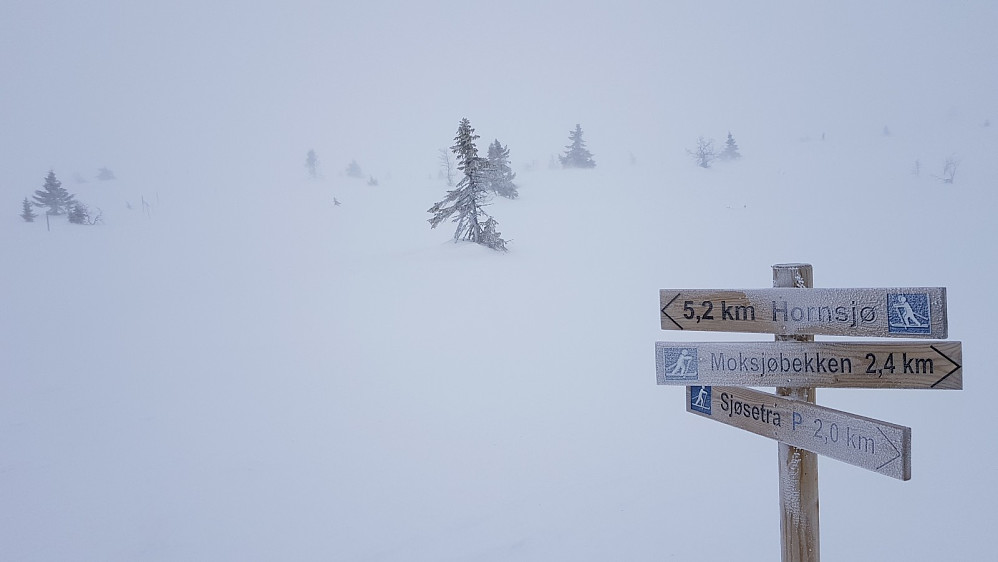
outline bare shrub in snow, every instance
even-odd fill
[[[698,138],[696,148],[692,150],[687,149],[687,152],[697,165],[703,168],[709,168],[717,156],[714,149],[712,139],[706,139],[702,136]]]

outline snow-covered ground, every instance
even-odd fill
[[[904,483],[826,458],[820,458],[821,548],[825,560],[973,560],[993,550],[998,452],[989,421],[998,384],[986,354],[996,336],[989,303],[998,280],[994,211],[998,202],[998,120],[993,77],[994,40],[981,32],[996,13],[988,4],[861,10],[848,2],[844,8],[786,15],[771,5],[737,27],[738,14],[705,16],[679,10],[711,38],[734,34],[711,58],[772,61],[783,44],[760,30],[776,14],[794,69],[750,66],[772,78],[749,80],[746,99],[716,112],[719,90],[697,99],[698,64],[681,65],[676,80],[653,79],[564,102],[572,112],[591,101],[587,114],[571,116],[538,89],[538,108],[523,109],[530,92],[510,93],[513,109],[457,103],[430,103],[402,126],[385,155],[365,136],[356,154],[316,143],[324,177],[309,181],[301,164],[318,128],[276,128],[274,114],[260,114],[261,131],[227,113],[203,135],[172,122],[152,104],[136,126],[162,125],[169,137],[148,136],[158,154],[91,129],[96,144],[59,141],[49,153],[26,117],[4,114],[31,142],[4,139],[0,187],[7,213],[0,223],[0,473],[0,560],[230,560],[475,561],[776,559],[780,548],[776,443],[685,413],[683,389],[655,385],[655,340],[768,340],[758,335],[662,332],[657,291],[664,287],[765,288],[774,263],[809,262],[819,287],[944,286],[948,291],[950,339],[964,342],[965,391],[818,390],[818,403],[913,428],[912,480]],[[445,194],[435,161],[465,115],[481,135],[480,153],[495,136],[509,146],[522,197],[491,204],[511,251],[505,254],[450,240],[451,228],[429,229],[427,209]],[[78,198],[103,211],[102,226],[25,223],[17,216],[21,199],[39,189],[50,166]],[[952,72],[960,88],[901,89],[930,81],[905,51],[965,55]],[[744,158],[700,170],[684,152],[702,134],[722,143],[730,126]],[[548,169],[578,121],[599,166],[594,170]],[[829,74],[820,86],[844,85],[788,107],[781,91],[806,92],[799,79],[825,75],[803,63],[815,59],[835,72],[858,64],[857,75]],[[544,26],[553,15],[519,6],[534,46],[570,35]],[[619,36],[630,5],[616,11],[571,18]],[[546,84],[524,45],[509,56],[524,67],[526,85]],[[354,157],[380,181],[376,188],[339,172]],[[72,174],[107,165],[120,179],[75,184]],[[855,40],[801,45],[802,36],[832,37],[846,23]],[[961,161],[955,184],[935,180],[952,154]],[[639,73],[603,60],[589,61],[595,72]],[[26,53],[13,58],[19,85],[28,79]],[[854,55],[883,40],[889,45],[865,62]],[[412,35],[433,36],[433,10]],[[121,164],[91,156],[110,146]],[[530,121],[549,106],[552,119]],[[727,81],[704,76],[711,88]]]

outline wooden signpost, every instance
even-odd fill
[[[779,441],[782,561],[819,561],[817,453],[902,480],[911,479],[911,428],[815,405],[815,387],[882,389],[963,389],[962,342],[937,341],[893,342],[813,342],[815,335],[946,339],[947,335],[946,288],[814,289],[810,264],[773,265],[774,288],[753,290],[695,289],[661,289],[660,294],[661,327],[666,330],[721,331],[775,334],[776,342],[656,342],[656,371],[658,385],[686,385],[686,411]],[[776,395],[749,389],[753,386],[776,387]]]

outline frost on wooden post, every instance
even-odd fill
[[[793,448],[789,448],[789,453],[786,463],[786,469],[788,474],[795,476],[785,481],[781,481],[782,490],[781,491],[783,496],[787,501],[784,502],[785,507],[790,508],[790,513],[797,519],[801,517],[800,508],[800,495],[801,495],[799,475],[801,471],[801,465],[802,461],[800,449]]]

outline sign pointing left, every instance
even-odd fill
[[[825,288],[813,289],[782,288],[737,290],[717,289],[660,289],[661,328],[665,330],[714,331],[760,333],[783,335],[825,335],[943,339],[947,337],[946,288],[916,288],[844,289]]]

